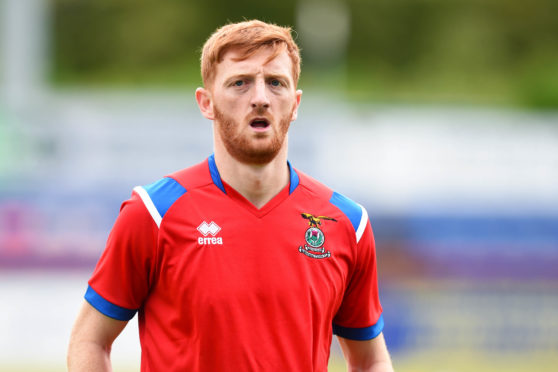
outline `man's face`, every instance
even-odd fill
[[[286,138],[290,122],[296,119],[298,105],[302,91],[296,91],[292,77],[292,63],[286,51],[281,53],[273,59],[268,61],[272,53],[270,49],[263,48],[248,59],[237,61],[238,53],[233,50],[226,53],[222,62],[217,65],[214,81],[210,89],[213,109],[217,145],[222,144],[230,155],[240,162],[248,164],[265,164],[271,161],[287,143]]]

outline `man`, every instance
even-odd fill
[[[378,296],[373,236],[366,212],[361,206],[294,169],[287,161],[287,134],[290,123],[296,119],[302,92],[296,89],[300,70],[299,51],[287,29],[256,20],[223,26],[206,41],[202,54],[202,73],[204,88],[196,89],[196,99],[203,116],[214,122],[214,154],[202,163],[175,173],[147,186],[135,188],[131,198],[124,203],[101,258],[89,283],[84,304],[73,329],[68,354],[69,371],[110,371],[110,348],[113,341],[137,311],[142,349],[141,369],[147,371],[327,371],[332,332],[338,335],[350,371],[393,371],[382,334],[383,318]]]

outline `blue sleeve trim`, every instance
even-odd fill
[[[330,199],[331,203],[336,206],[348,217],[352,224],[356,233],[361,222],[362,214],[362,208],[356,203],[350,199],[343,195],[336,192],[335,191]]]
[[[352,328],[344,327],[334,324],[333,325],[333,334],[337,335],[341,337],[353,340],[360,340],[360,341],[373,339],[379,335],[382,331],[384,327],[384,322],[383,315],[381,315],[375,325],[363,328]]]
[[[226,191],[223,184],[218,170],[215,162],[214,155],[215,154],[213,154],[208,157],[208,163],[211,177],[214,183],[222,192],[226,194]]]
[[[288,167],[289,167],[290,177],[290,183],[289,194],[291,194],[296,188],[299,184],[299,178],[297,173],[296,172],[296,171],[291,165],[289,161],[287,161]]]
[[[162,218],[175,201],[186,192],[186,189],[175,180],[171,178],[166,177],[164,178],[144,187],[156,208]]]
[[[84,297],[91,305],[103,314],[107,316],[118,320],[127,321],[133,318],[137,310],[128,309],[113,304],[105,299],[100,295],[89,285]]]

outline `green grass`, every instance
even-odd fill
[[[529,372],[533,371],[542,372],[554,372],[558,363],[558,354],[549,352],[529,353],[490,354],[489,352],[483,353],[458,352],[442,353],[430,352],[413,355],[402,356],[399,358],[394,358],[394,364],[396,371],[401,372],[413,371],[418,372],[497,372],[501,371],[512,372]]]
[[[461,352],[455,351],[453,352],[431,352],[401,355],[397,354],[392,356],[395,369],[398,372],[497,372],[503,371],[510,372],[555,372],[558,364],[558,354],[552,352],[495,354],[485,353]],[[65,369],[65,365],[55,365],[47,366],[39,364],[27,363],[18,366],[12,365],[5,365],[0,362],[0,371],[21,372],[57,372]],[[328,368],[328,372],[346,372],[344,360],[339,356],[332,354]],[[122,372],[139,372],[136,367],[115,366],[115,371]]]

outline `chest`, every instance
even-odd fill
[[[185,200],[183,204],[175,206],[168,218],[161,227],[158,251],[159,272],[157,285],[159,290],[188,308],[196,308],[200,311],[207,310],[207,306],[225,307],[233,301],[267,306],[286,301],[302,307],[319,304],[333,311],[341,302],[354,259],[354,248],[351,242],[351,236],[343,217],[335,208],[310,202],[286,202],[263,215],[256,215],[232,201],[208,198]]]

